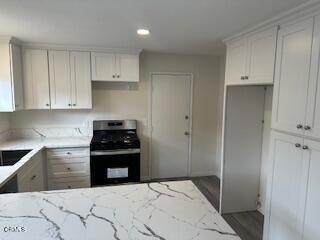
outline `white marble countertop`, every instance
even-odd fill
[[[201,239],[206,240],[231,240],[240,239],[191,181],[170,182],[143,184],[137,184],[94,188],[44,192],[10,194],[0,195],[0,239],[5,240],[29,240],[50,240],[55,239],[59,240],[110,239],[122,240],[131,239],[146,240],[150,239],[167,240]]]
[[[41,147],[50,148],[76,147],[88,147],[90,146],[90,142],[92,137],[62,137],[60,138],[48,138],[40,139],[42,138],[28,139],[14,139],[6,141],[0,143],[0,151],[7,150],[14,150],[33,149]]]
[[[89,147],[90,145],[91,137],[62,137],[60,138],[46,138],[42,140],[40,138],[34,139],[15,139],[6,141],[0,143],[0,151],[11,150],[33,150],[25,156],[18,162],[12,166],[8,166],[4,167],[0,166],[0,188],[17,173],[34,155],[41,151],[45,148],[56,148],[79,147]]]

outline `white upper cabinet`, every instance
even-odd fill
[[[273,84],[276,45],[277,31],[277,26],[269,29],[249,35],[239,40],[234,41],[227,44],[227,52],[226,75],[226,85],[260,84]]]
[[[233,42],[227,45],[227,49],[226,70],[226,84],[241,84],[245,75],[246,67],[246,63],[247,43],[247,39],[242,39]]]
[[[49,51],[49,61],[50,91],[51,105],[51,109],[62,109],[71,108],[71,83],[70,68],[69,51]]]
[[[50,109],[49,79],[48,64],[48,59],[47,50],[29,49],[23,49],[23,77],[25,109]]]
[[[50,83],[51,109],[77,109],[92,108],[91,80],[90,75],[90,52],[49,51],[49,61]]]
[[[320,76],[319,72],[320,64],[319,58],[320,54],[320,16],[315,17],[315,24],[313,36],[313,41],[311,63],[310,75],[310,79],[308,89],[308,96],[307,105],[306,120],[304,125],[305,131],[305,135],[314,138],[320,139]]]
[[[270,159],[273,165],[269,174],[269,176],[273,176],[273,180],[269,182],[269,200],[267,208],[269,209],[266,217],[265,234],[265,240],[300,240],[302,235],[305,204],[307,189],[308,172],[309,166],[309,161],[304,159],[304,154],[309,151],[303,150],[303,138],[296,137],[276,132],[273,132],[271,143],[271,152]],[[319,239],[317,238],[307,238],[310,239]]]
[[[91,52],[92,73],[92,80],[95,81],[115,81],[117,73],[116,72],[116,56],[115,54],[96,52]]]
[[[23,97],[22,72],[21,55],[21,48],[13,43],[10,43],[10,39],[6,40],[1,40],[0,45],[0,107],[0,112],[10,112],[20,110],[24,108]]]
[[[21,110],[24,108],[23,89],[23,85],[22,66],[22,62],[21,47],[17,45],[13,44],[10,44],[11,67],[12,84],[13,88],[13,93],[14,109],[17,110]]]
[[[274,77],[274,72],[276,53],[276,45],[278,28],[273,28],[253,35],[248,38],[248,45],[247,68],[246,70],[248,79],[243,80],[250,84],[269,84],[273,83]]]
[[[95,52],[91,52],[92,81],[101,81],[124,82],[139,82],[139,54],[118,54]]]
[[[310,77],[314,77],[310,73],[310,67],[311,61],[314,23],[314,19],[312,18],[306,20],[282,26],[278,34],[277,53],[275,76],[272,122],[272,128],[298,134],[304,134],[306,110],[307,106],[308,88]]]
[[[91,81],[90,52],[70,52],[70,58],[71,80],[71,85],[72,109],[92,109],[92,92]]]
[[[116,56],[117,70],[117,80],[115,81],[134,82],[138,82],[139,80],[139,56],[137,55],[123,54],[117,54]]]

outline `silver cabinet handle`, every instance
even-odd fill
[[[309,147],[305,145],[301,148],[304,150],[308,150],[309,148]]]
[[[302,129],[303,127],[303,125],[301,124],[299,124],[295,127],[298,129]]]
[[[301,146],[301,144],[300,143],[296,143],[295,146],[295,147],[300,148]]]
[[[305,128],[304,129],[308,131],[309,130],[311,130],[311,127],[307,125],[303,127]]]

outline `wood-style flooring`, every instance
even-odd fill
[[[243,240],[261,240],[263,232],[263,223],[264,219],[262,214],[257,211],[250,211],[252,212],[247,212],[227,214],[222,215],[223,217],[234,230],[241,238]],[[192,181],[206,197],[213,206],[217,209],[219,209],[220,182],[220,180],[215,176],[211,176],[209,177],[203,177],[191,178]]]
[[[243,240],[262,240],[263,231],[263,227],[264,217],[260,212],[256,211],[249,211],[251,212],[246,212],[227,214],[223,214],[222,216],[240,237]],[[187,179],[191,180],[206,197],[211,204],[218,210],[219,208],[220,184],[220,180],[215,176],[210,176],[206,177],[195,177],[191,178],[169,179],[165,180],[187,180]]]

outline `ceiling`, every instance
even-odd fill
[[[224,50],[222,39],[298,5],[308,0],[0,0],[0,35],[11,35],[23,41],[44,43],[86,45],[113,48],[140,48],[148,50],[162,52],[217,55],[222,54]],[[135,31],[139,28],[149,28],[152,34],[147,37],[138,37]]]

